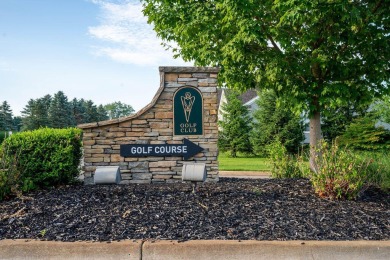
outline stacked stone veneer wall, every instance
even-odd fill
[[[79,125],[83,132],[84,163],[83,170],[86,179],[92,177],[97,166],[119,166],[121,171],[122,183],[157,183],[164,182],[168,183],[181,181],[182,166],[187,162],[206,163],[207,181],[218,181],[217,141],[218,137],[217,116],[217,80],[218,68],[200,67],[160,67],[160,87],[151,103],[134,115],[122,118],[111,120]],[[203,95],[204,123],[204,134],[200,136],[173,136],[173,95],[180,88],[186,86],[197,87]],[[184,137],[204,148],[202,152],[185,161],[180,157],[155,157],[125,158],[120,156],[120,144],[178,144],[182,143]],[[122,95],[130,95],[134,91],[144,91],[140,90],[130,90]]]

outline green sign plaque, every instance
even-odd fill
[[[173,99],[174,101],[173,107],[174,119],[174,135],[203,135],[203,100],[201,92],[197,88],[191,87],[183,87],[176,91]]]

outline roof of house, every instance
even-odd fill
[[[256,97],[258,96],[257,93],[258,92],[254,89],[251,89],[243,93],[239,96],[239,98],[243,104],[245,104],[252,100]],[[223,91],[229,91],[229,89],[225,88],[218,88],[217,91],[218,103],[219,105],[222,95]]]
[[[244,104],[245,104],[253,99],[258,96],[257,93],[257,91],[253,89],[251,89],[247,91],[240,95],[239,98],[242,102]]]

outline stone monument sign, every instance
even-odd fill
[[[97,167],[102,166],[119,166],[122,179],[121,183],[164,183],[180,182],[183,165],[190,163],[201,163],[206,165],[207,177],[206,181],[218,181],[217,142],[218,137],[217,116],[217,80],[218,68],[204,67],[160,67],[160,87],[152,101],[144,108],[133,115],[116,119],[79,125],[83,132],[84,164],[83,169],[86,178],[92,177]],[[122,95],[131,95],[132,90],[130,91]]]

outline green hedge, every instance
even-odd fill
[[[38,188],[50,187],[58,185],[67,184],[75,180],[79,173],[79,164],[82,153],[81,148],[81,130],[76,128],[60,129],[54,129],[44,128],[39,130],[17,133],[12,135],[3,142],[1,148],[2,169],[7,169],[8,175],[16,175],[20,176],[17,184],[22,192],[24,192]],[[2,179],[12,179],[11,176],[3,176]],[[11,187],[3,187],[5,191]],[[0,181],[0,190],[2,184]]]

